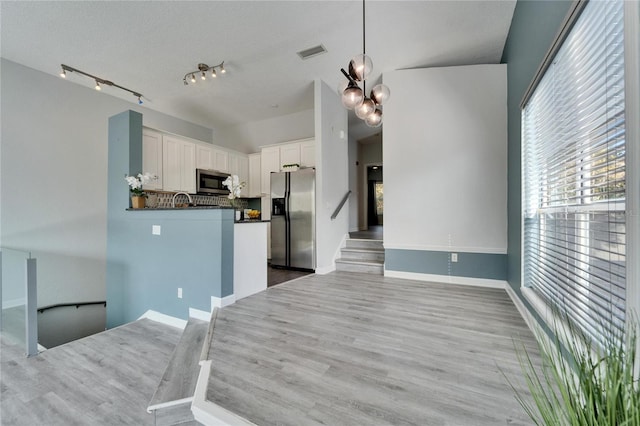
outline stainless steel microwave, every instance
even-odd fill
[[[230,191],[222,184],[230,175],[227,173],[211,170],[197,169],[196,172],[197,193],[201,194],[218,195],[228,195]]]

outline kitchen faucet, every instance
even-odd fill
[[[190,205],[193,205],[193,203],[192,199],[188,193],[184,192],[179,192],[175,193],[172,199],[172,208],[175,208],[175,204],[176,198],[178,195],[186,195],[187,198]]]

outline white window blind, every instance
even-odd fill
[[[623,1],[591,1],[585,7],[524,107],[522,113],[524,247],[523,252],[524,285],[531,288],[549,304],[563,312],[589,335],[598,341],[615,329],[623,329],[625,319],[625,222],[625,131]]]

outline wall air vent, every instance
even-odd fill
[[[322,45],[318,45],[298,52],[297,53],[300,58],[304,60],[313,57],[327,52],[326,48]]]

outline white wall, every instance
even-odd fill
[[[348,232],[349,224],[349,206],[345,205],[335,220],[331,220],[330,217],[349,188],[347,122],[347,111],[343,106],[335,90],[322,81],[316,79],[314,96],[315,108],[315,129],[317,174],[316,179],[316,197],[317,273],[325,273],[335,269],[335,258],[341,242],[344,237]]]
[[[403,70],[383,74],[384,82],[391,90],[393,95],[384,109],[384,126],[385,248],[492,253],[507,253],[507,154],[506,65],[475,65],[456,67]]]
[[[105,300],[105,287],[108,118],[128,109],[137,110],[144,114],[144,125],[211,143],[212,130],[138,106],[133,96],[131,103],[108,95],[108,89],[101,93],[3,59],[1,63],[1,91],[2,148],[0,185],[2,197],[0,205],[1,230],[0,245],[31,250],[38,259],[39,306],[70,301]]]
[[[260,152],[260,147],[271,144],[314,137],[314,110],[310,109],[290,114],[281,116],[270,119],[245,123],[239,125],[216,129],[213,138],[215,144],[221,145],[241,152],[250,153]]]

